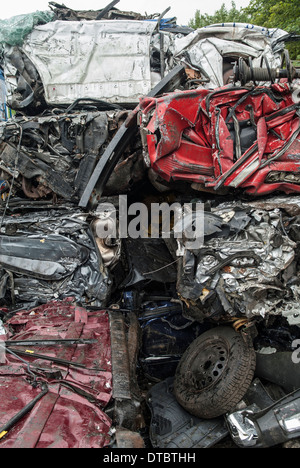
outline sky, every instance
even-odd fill
[[[183,25],[187,25],[188,21],[193,18],[197,9],[202,13],[212,14],[221,7],[223,2],[227,8],[231,8],[231,0],[212,0],[208,1],[194,0],[131,0],[120,0],[115,7],[123,11],[132,11],[145,14],[161,13],[170,6],[172,8],[165,17],[177,17],[177,24]],[[12,1],[1,2],[0,15],[0,19],[6,19],[14,16],[33,12],[37,10],[48,10],[48,0],[10,0]],[[77,10],[98,10],[104,8],[111,0],[57,0],[57,3],[64,4],[68,7]],[[237,8],[244,7],[250,3],[250,0],[235,0]]]

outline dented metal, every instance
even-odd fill
[[[183,268],[178,277],[178,290],[181,296],[190,302],[190,313],[192,317],[218,316],[228,314],[235,317],[244,316],[249,318],[258,317],[266,318],[269,314],[287,316],[289,310],[297,307],[299,293],[297,283],[293,282],[297,276],[297,254],[298,244],[287,235],[293,223],[279,208],[264,210],[261,201],[259,210],[251,207],[245,202],[226,202],[213,208],[211,213],[219,221],[214,232],[206,230],[204,234],[206,238],[204,245],[194,251],[184,248],[185,240],[180,240],[184,247],[178,250],[182,256]],[[192,262],[192,273],[189,273],[187,258]],[[298,203],[297,196],[293,202]]]
[[[236,88],[232,87],[220,88],[211,92],[202,88],[192,91],[187,91],[154,99],[145,98],[140,104],[141,112],[148,118],[142,129],[145,135],[151,167],[167,182],[178,181],[186,181],[201,190],[211,190],[217,193],[221,189],[241,189],[252,195],[264,195],[279,190],[286,193],[299,192],[297,176],[299,169],[299,141],[300,127],[299,104],[294,102],[291,89],[285,82],[267,87]]]
[[[8,104],[16,115],[0,124],[0,338],[6,345],[0,347],[0,409],[3,432],[0,436],[0,447],[56,447],[181,449],[230,445],[237,447],[271,447],[299,437],[299,382],[297,370],[300,341],[299,284],[300,168],[300,109],[295,93],[298,71],[288,65],[284,31],[239,24],[213,25],[193,31],[162,14],[145,15],[117,10],[115,0],[99,11],[76,11],[51,1],[53,18],[34,27],[21,43],[3,43],[3,66]],[[204,399],[223,391],[227,399],[219,418],[200,419],[177,403],[173,380],[183,356],[197,351],[203,334],[200,359],[192,359],[185,375],[180,365],[189,400],[193,398],[192,389]],[[124,218],[119,196],[126,194],[128,204],[176,206],[167,233],[161,216],[155,228],[148,215],[138,238],[122,233]],[[234,392],[226,379],[234,372],[242,378],[238,394],[244,397],[228,415],[223,412]],[[188,204],[182,232],[175,216]],[[49,392],[37,401],[42,382],[47,382]],[[25,406],[27,418],[15,420]],[[36,402],[34,410],[27,412],[27,403]],[[194,229],[200,219],[201,233]],[[132,213],[125,218],[128,227]],[[257,378],[264,379],[266,389]]]
[[[74,210],[67,213],[55,209],[52,213],[41,211],[35,214],[23,215],[21,225],[17,216],[3,223],[6,234],[1,235],[1,245],[0,264],[1,278],[6,278],[2,299],[15,306],[26,305],[37,305],[53,298],[75,297],[79,303],[89,302],[105,306],[109,295],[111,280],[100,256],[91,228],[82,213]],[[10,230],[15,235],[8,235]],[[6,276],[7,271],[11,276]]]

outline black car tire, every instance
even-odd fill
[[[237,332],[229,326],[223,326],[214,328],[202,334],[190,345],[183,355],[177,367],[174,382],[174,393],[178,402],[185,410],[198,417],[208,419],[217,417],[233,410],[244,396],[252,381],[255,371],[256,357],[252,342],[244,338],[241,333]]]

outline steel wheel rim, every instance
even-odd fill
[[[197,391],[201,391],[215,385],[221,378],[227,368],[229,357],[229,349],[225,341],[219,339],[209,343],[207,341],[200,346],[190,358],[187,366],[186,379],[185,378],[187,384]]]

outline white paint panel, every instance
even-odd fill
[[[97,21],[71,22],[57,21],[36,27],[26,39],[23,45],[23,50],[33,62],[41,77],[45,90],[45,97],[48,105],[63,104],[68,104],[79,98],[91,98],[108,100],[112,102],[128,103],[137,102],[140,97],[148,93],[152,87],[150,67],[150,40],[156,23],[143,21],[127,21]]]

